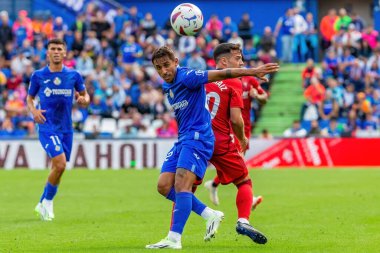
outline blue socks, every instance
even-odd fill
[[[203,212],[206,207],[206,205],[204,205],[199,199],[198,200],[194,194],[190,194],[192,195],[192,211],[193,211],[199,215]],[[166,197],[168,199],[176,203],[176,194],[173,186],[170,191]]]
[[[52,200],[54,200],[53,199],[57,192],[58,186],[54,186],[48,182],[47,182],[45,186],[44,191],[40,199],[40,203],[44,200],[42,199]]]
[[[187,192],[178,192],[180,193],[176,193],[176,201],[175,208],[173,211],[173,222],[172,226],[171,231],[181,234],[182,234],[184,227],[192,209],[192,199],[193,193]]]

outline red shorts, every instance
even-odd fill
[[[230,149],[227,153],[220,155],[213,155],[210,161],[216,168],[219,179],[222,184],[228,184],[241,179],[245,178],[248,174],[248,170],[243,157],[239,154],[238,150],[235,145],[230,145]]]

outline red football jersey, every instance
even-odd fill
[[[241,78],[242,82],[242,95],[244,107],[242,111],[242,115],[244,122],[245,136],[250,139],[251,129],[251,124],[250,117],[251,105],[252,97],[249,95],[251,87],[257,90],[258,94],[264,94],[265,92],[260,85],[256,78],[251,76],[245,76]]]
[[[228,152],[230,145],[235,145],[232,140],[231,135],[233,132],[232,128],[230,124],[230,108],[239,108],[243,109],[243,103],[242,96],[237,93],[233,87],[241,87],[241,80],[237,79],[229,79],[222,81],[215,82],[206,84],[206,89],[208,105],[212,120],[212,126],[216,140],[214,150],[214,154],[222,154]]]

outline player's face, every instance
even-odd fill
[[[50,63],[54,64],[58,64],[62,63],[64,58],[66,55],[66,49],[64,45],[58,44],[50,44],[48,48],[47,53]]]
[[[163,78],[165,82],[170,83],[172,83],[174,79],[176,72],[176,68],[178,64],[178,60],[176,57],[175,60],[171,60],[168,56],[163,56],[165,57],[161,57],[154,60],[154,66],[159,75]]]
[[[240,68],[244,66],[244,64],[240,50],[233,50],[235,51],[231,51],[230,55],[227,59],[227,68]]]

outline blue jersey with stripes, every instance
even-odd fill
[[[210,114],[206,106],[206,100],[205,85],[208,81],[208,71],[195,70],[182,67],[177,67],[176,75],[172,83],[163,83],[163,90],[169,102],[173,108],[178,125],[179,131],[179,141],[188,140],[195,140],[214,141],[214,136],[212,131]]]
[[[39,131],[42,132],[67,133],[73,131],[72,126],[72,120],[71,115],[74,96],[75,91],[81,92],[81,91],[85,90],[84,82],[80,74],[76,70],[70,69],[64,66],[61,72],[51,72],[48,66],[34,72],[31,78],[28,94],[34,97],[39,96],[39,103],[38,108],[42,110],[47,110],[44,114],[46,121],[45,123],[39,125]]]

